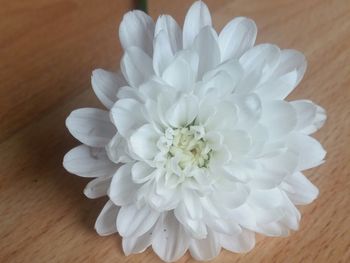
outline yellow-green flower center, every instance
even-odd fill
[[[178,161],[178,163],[181,169],[191,166],[196,166],[200,168],[207,167],[208,162],[210,158],[210,154],[211,150],[206,142],[203,138],[203,133],[198,126],[193,126],[191,127],[186,127],[172,130],[172,143],[169,148],[169,157],[175,157]]]

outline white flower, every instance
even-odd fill
[[[305,178],[301,171],[317,166],[323,162],[325,152],[321,145],[309,135],[322,126],[326,118],[325,111],[320,107],[307,100],[285,101],[286,96],[298,85],[304,74],[307,65],[304,56],[295,50],[282,50],[271,44],[261,44],[254,46],[257,30],[254,22],[247,18],[239,17],[230,21],[218,35],[211,25],[211,18],[207,7],[202,1],[196,1],[189,10],[182,30],[171,16],[160,16],[155,24],[150,17],[140,11],[133,11],[126,14],[120,26],[119,37],[125,52],[121,62],[122,76],[99,69],[92,73],[92,86],[97,96],[109,111],[87,108],[74,110],[66,121],[69,132],[83,144],[67,153],[64,159],[64,166],[69,172],[85,177],[97,177],[86,186],[85,193],[90,199],[108,195],[109,199],[98,218],[95,227],[99,235],[107,235],[117,232],[123,237],[123,247],[125,254],[142,252],[151,245],[156,254],[165,261],[176,261],[188,250],[196,260],[209,260],[218,255],[221,248],[240,253],[250,251],[255,245],[255,232],[270,236],[285,236],[292,230],[297,230],[301,215],[295,206],[312,202],[318,196],[318,189]]]

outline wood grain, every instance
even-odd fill
[[[0,0],[0,33],[0,59],[0,142],[29,123],[34,118],[39,118],[54,107],[58,106],[70,96],[79,94],[83,90],[89,87],[91,70],[97,67],[119,68],[120,45],[117,41],[117,27],[124,12],[133,7],[133,0],[55,0],[47,1],[43,0],[27,1],[16,0],[12,1]]]
[[[119,47],[115,37],[115,30],[122,11],[130,7],[123,1],[84,1],[35,1],[26,3],[2,1],[0,33],[1,81],[0,87],[1,115],[0,173],[0,262],[30,263],[55,262],[161,262],[149,248],[144,254],[124,257],[119,236],[99,237],[93,230],[94,221],[105,200],[87,200],[82,193],[86,180],[70,175],[60,166],[64,153],[77,144],[65,129],[64,120],[72,109],[88,106],[100,106],[89,87],[90,70],[95,67],[113,68],[118,65]],[[311,0],[299,1],[247,0],[221,1],[216,6],[214,0],[210,2],[216,27],[220,28],[234,16],[242,15],[251,17],[257,22],[259,33],[258,42],[273,42],[284,48],[295,48],[305,53],[309,63],[305,78],[289,99],[311,99],[327,109],[328,117],[326,125],[315,135],[328,151],[327,161],[323,166],[309,171],[307,175],[320,189],[320,196],[313,204],[300,208],[303,215],[299,231],[286,238],[266,238],[258,235],[256,248],[248,254],[240,255],[222,251],[219,257],[211,262],[284,262],[328,262],[350,262],[350,179],[350,105],[350,6],[348,0]],[[153,17],[157,16],[154,10],[162,10],[166,13],[175,12],[175,17],[183,17],[185,8],[191,1],[179,1],[182,5],[175,6],[168,1],[150,0],[150,10]],[[187,253],[179,262],[195,262]]]

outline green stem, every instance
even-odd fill
[[[137,9],[144,11],[146,14],[147,12],[147,0],[138,0],[137,3]]]

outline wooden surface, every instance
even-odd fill
[[[135,0],[34,0],[30,1],[16,0],[0,0],[0,137],[0,141],[4,140],[23,127],[30,123],[33,118],[39,118],[61,104],[71,96],[77,95],[89,86],[91,70],[97,67],[119,68],[119,60],[120,46],[117,40],[117,27],[124,12],[132,7]]]
[[[150,249],[140,255],[123,257],[120,236],[100,237],[93,230],[94,221],[105,200],[89,200],[84,197],[82,191],[87,181],[64,172],[61,164],[64,153],[79,143],[68,134],[63,122],[72,109],[87,106],[100,106],[89,87],[90,71],[96,67],[117,68],[119,55],[119,44],[116,40],[116,27],[122,12],[130,7],[126,0],[71,1],[57,0],[53,1],[35,0],[29,1],[1,1],[0,40],[0,119],[0,201],[0,262],[32,263],[51,262],[161,262]],[[316,136],[328,151],[327,162],[322,166],[307,173],[309,177],[320,189],[320,196],[313,204],[301,208],[302,218],[300,230],[287,238],[266,238],[258,236],[255,249],[248,254],[240,255],[224,251],[212,262],[265,262],[269,263],[292,262],[350,262],[350,146],[350,5],[348,0],[306,0],[302,1],[288,0],[279,1],[267,0],[220,0],[217,5],[211,0],[210,7],[214,10],[213,19],[219,29],[234,16],[240,15],[249,16],[257,22],[259,33],[258,42],[273,42],[284,48],[295,48],[305,53],[309,63],[305,78],[289,99],[310,99],[326,108],[328,113],[328,122]],[[155,11],[176,12],[175,17],[182,17],[190,1],[181,0],[177,6],[160,1],[150,0],[150,11],[155,18]],[[194,262],[187,253],[179,262]]]

